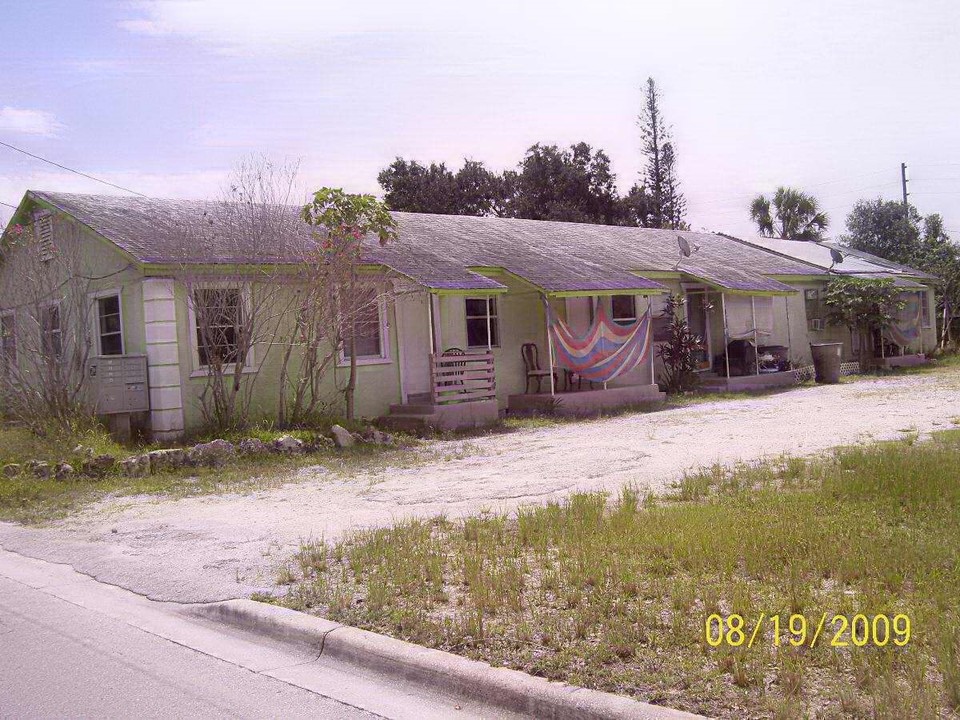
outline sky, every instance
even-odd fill
[[[643,164],[636,118],[646,77],[656,79],[677,149],[679,173],[691,227],[747,235],[753,232],[747,208],[752,197],[787,184],[813,193],[830,216],[832,236],[844,232],[845,217],[858,198],[900,199],[900,162],[909,166],[911,200],[923,213],[940,212],[954,238],[960,238],[960,6],[953,0],[898,1],[706,2],[434,1],[216,0],[72,1],[0,0],[0,141],[147,195],[166,197],[217,197],[237,162],[253,154],[299,163],[302,189],[328,186],[378,194],[377,173],[397,156],[456,167],[467,157],[498,171],[515,166],[531,144],[586,142],[608,153],[622,190],[633,184]],[[105,193],[119,192],[0,146],[0,202],[16,205],[27,189]],[[6,222],[13,210],[0,204],[0,221]]]

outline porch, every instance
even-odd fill
[[[789,294],[783,291],[737,291],[704,284],[684,283],[686,317],[690,330],[701,338],[696,372],[699,380],[698,389],[708,392],[729,392],[758,391],[796,384],[796,362],[804,358],[807,347],[794,351],[791,317],[791,300],[799,304],[799,294]],[[794,319],[804,323],[804,308],[800,305],[793,308]]]
[[[506,413],[552,412],[587,415],[626,405],[655,402],[663,397],[654,381],[652,347],[635,368],[606,385],[584,381],[579,392],[558,392],[567,380],[557,364],[550,338],[548,318],[561,318],[579,332],[587,330],[600,303],[610,313],[614,292],[605,290],[547,292],[514,274],[487,272],[495,276],[502,290],[457,292],[416,288],[398,295],[396,309],[401,402],[393,404],[383,421],[392,427],[416,431],[428,427],[443,429],[474,427],[494,422]],[[626,324],[643,316],[650,307],[648,294],[632,288],[620,291],[617,318]],[[537,357],[535,369],[528,365],[527,350]],[[538,382],[531,382],[532,370],[539,370]],[[557,380],[551,383],[551,368]]]
[[[386,424],[396,429],[414,431],[430,428],[441,430],[450,430],[468,427],[478,427],[496,422],[500,416],[496,396],[496,371],[492,352],[465,352],[455,348],[455,351],[439,355],[429,354],[430,380],[430,392],[409,394],[404,403],[391,405],[389,415],[383,419]]]

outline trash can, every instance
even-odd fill
[[[816,382],[830,384],[839,383],[842,351],[842,343],[836,342],[834,343],[811,343],[810,345],[815,371]]]

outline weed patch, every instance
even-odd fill
[[[957,717],[960,695],[960,472],[960,436],[949,430],[930,441],[846,448],[815,460],[785,458],[764,464],[709,468],[682,479],[668,498],[643,497],[628,487],[616,498],[587,493],[506,515],[489,513],[463,519],[409,520],[387,528],[358,531],[336,543],[309,542],[283,567],[276,595],[262,598],[353,625],[528,672],[713,716],[734,717]],[[913,631],[907,646],[832,647],[826,639],[813,647],[792,647],[785,629],[777,645],[769,628],[752,647],[712,646],[705,641],[705,620],[711,614],[739,613],[751,624],[760,614],[820,618],[822,614],[910,615]]]

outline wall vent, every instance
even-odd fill
[[[37,234],[39,259],[43,262],[49,262],[53,260],[55,255],[52,217],[48,215],[38,218],[35,224]]]

